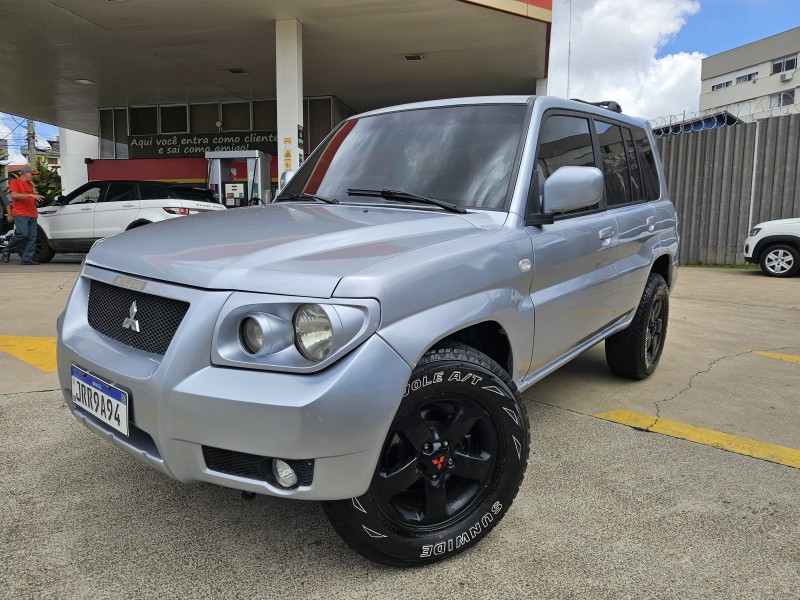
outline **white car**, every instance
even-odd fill
[[[209,189],[155,181],[127,181],[115,180],[89,182],[65,196],[59,196],[52,205],[39,208],[39,229],[34,260],[41,263],[51,260],[55,253],[78,252],[87,252],[96,240],[114,235],[139,226],[176,217],[211,211],[226,210]]]
[[[800,218],[792,218],[762,222],[756,225],[750,232],[744,243],[744,257],[746,262],[758,264],[766,275],[776,277],[790,277],[796,274],[800,268]]]

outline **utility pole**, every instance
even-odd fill
[[[28,162],[35,170],[36,166],[35,125],[35,121],[29,118],[27,121],[28,131]]]

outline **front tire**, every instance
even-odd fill
[[[662,276],[655,273],[650,273],[638,307],[633,320],[628,328],[613,335],[605,340],[605,349],[607,362],[612,372],[620,376],[638,380],[643,380],[655,371],[662,354],[666,337],[669,313],[669,290]]]
[[[55,254],[55,251],[50,246],[46,235],[41,228],[38,228],[37,237],[34,249],[33,260],[40,263],[45,263],[51,261]]]
[[[433,349],[423,356],[412,374],[405,395],[390,427],[368,491],[358,498],[323,503],[324,509],[334,528],[355,551],[377,563],[400,567],[410,567],[433,563],[458,553],[477,543],[498,523],[511,504],[521,484],[527,464],[529,445],[527,418],[517,390],[506,372],[487,356],[465,345],[453,342]]]
[[[777,244],[765,249],[761,254],[760,261],[760,265],[762,272],[769,276],[776,277],[790,277],[795,275],[800,269],[800,252],[792,246],[784,244]]]

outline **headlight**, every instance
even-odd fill
[[[296,372],[313,372],[325,368],[374,334],[380,322],[380,307],[375,299],[335,299],[325,300],[242,292],[235,292],[230,296],[219,315],[213,335],[211,356],[212,364],[242,368]]]
[[[330,354],[333,344],[333,328],[331,320],[321,306],[314,304],[304,304],[297,309],[293,319],[295,342],[298,349],[304,357],[313,362],[321,362]]]
[[[757,227],[754,227],[749,233],[749,237],[753,237],[755,236],[759,233],[761,229]]]

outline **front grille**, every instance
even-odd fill
[[[266,457],[206,446],[202,446],[202,451],[207,468],[219,472],[251,479],[265,481],[273,485],[277,485],[271,470],[272,457]],[[294,460],[282,459],[292,467],[298,478],[299,485],[306,486],[311,485],[313,478],[314,464],[313,460]]]
[[[189,303],[177,300],[157,296],[92,280],[90,288],[88,308],[88,321],[90,326],[102,334],[131,347],[158,355],[164,355],[176,331],[189,307]],[[134,331],[133,327],[123,327],[124,322],[131,317],[133,302],[137,303],[134,320],[138,323],[139,332]]]

